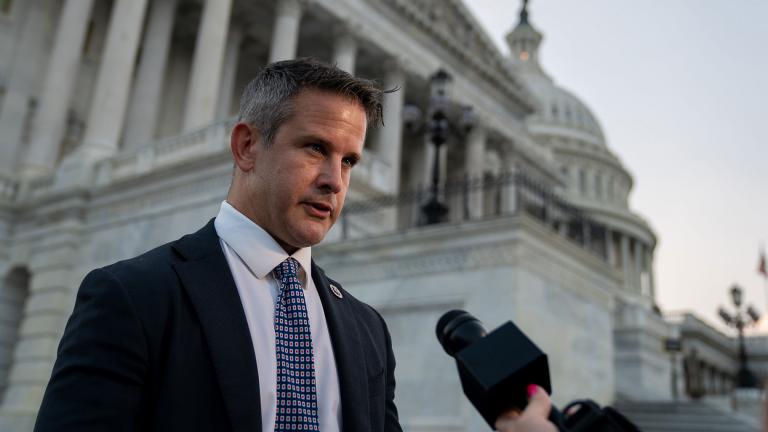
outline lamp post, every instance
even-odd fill
[[[731,315],[721,307],[718,309],[718,313],[726,324],[737,329],[739,346],[739,369],[737,373],[737,388],[760,388],[759,381],[755,376],[748,368],[748,360],[744,340],[744,331],[745,327],[755,324],[759,319],[760,315],[752,306],[748,306],[745,311],[742,310],[743,298],[743,291],[739,286],[734,284],[730,290],[731,298],[735,307],[735,314]]]
[[[422,208],[426,224],[434,224],[442,222],[448,212],[448,207],[441,202],[439,194],[440,172],[440,148],[447,142],[448,126],[448,120],[446,114],[448,103],[448,92],[452,79],[446,71],[440,69],[430,78],[430,104],[431,116],[427,123],[431,142],[434,147],[434,159],[432,169],[432,180],[429,200]]]
[[[429,117],[427,121],[427,128],[431,143],[434,147],[434,159],[432,165],[431,181],[428,201],[421,208],[424,224],[436,224],[444,221],[449,209],[440,196],[441,169],[440,164],[440,149],[447,143],[449,135],[464,136],[472,129],[477,121],[477,116],[471,106],[461,106],[451,103],[449,94],[452,78],[445,70],[440,69],[430,77],[430,88]],[[404,113],[407,122],[416,123],[420,114],[417,109],[413,109]]]

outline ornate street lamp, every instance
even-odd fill
[[[441,202],[439,194],[440,172],[440,148],[446,143],[449,125],[446,113],[449,101],[448,94],[452,78],[446,71],[440,69],[430,78],[430,104],[431,116],[428,123],[430,138],[434,148],[434,158],[432,170],[432,181],[429,200],[422,208],[426,224],[434,224],[442,222],[448,212],[448,207]]]
[[[759,320],[760,316],[758,312],[751,306],[747,307],[746,314],[742,311],[743,291],[738,285],[733,285],[730,291],[731,298],[736,309],[735,314],[731,315],[721,307],[718,309],[718,313],[726,324],[737,329],[739,345],[739,361],[740,365],[737,375],[737,388],[760,388],[759,381],[755,376],[748,368],[747,357],[744,340],[744,329],[748,326],[753,325]]]
[[[450,135],[463,137],[477,124],[477,115],[471,106],[455,104],[451,102],[450,93],[452,78],[445,70],[439,69],[430,79],[430,94],[429,117],[427,121],[427,127],[431,142],[434,147],[434,156],[429,197],[428,201],[422,207],[423,220],[425,224],[435,224],[443,222],[448,212],[448,207],[442,200],[440,193],[440,148],[446,144]],[[404,118],[406,124],[416,125],[421,114],[416,107],[410,108],[406,107]]]

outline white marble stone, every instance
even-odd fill
[[[136,56],[138,49],[147,2],[147,0],[116,0],[113,6],[108,34],[84,137],[84,141],[79,153],[76,157],[95,160],[115,154],[125,118]]]
[[[227,37],[226,47],[222,75],[220,82],[220,87],[218,92],[217,109],[217,120],[223,120],[229,118],[233,113],[233,101],[238,102],[238,95],[235,94],[236,77],[240,58],[241,45],[243,40],[244,34],[243,30],[240,26],[233,24],[229,29]]]
[[[273,27],[269,63],[294,58],[296,54],[303,6],[304,0],[277,0],[275,4],[276,13]]]
[[[39,65],[46,60],[48,38],[55,21],[54,9],[50,3],[42,0],[31,0],[22,5],[14,6],[19,8],[26,7],[25,13],[19,13],[16,19],[20,24],[12,55],[8,62],[9,69],[5,80],[0,85],[4,88],[2,100],[0,104],[0,173],[7,174],[16,173],[17,163],[23,158],[24,148],[28,140],[27,136],[36,110],[36,94],[38,93],[44,69]]]
[[[123,135],[123,148],[133,148],[150,143],[154,139],[166,69],[171,41],[174,20],[176,13],[177,0],[156,0],[151,3],[142,45],[142,50],[135,82],[133,87]]]
[[[20,171],[23,176],[30,177],[50,173],[53,169],[65,131],[67,112],[78,73],[82,51],[82,45],[86,34],[88,22],[93,4],[93,0],[67,0],[64,4],[58,24],[54,45],[47,65],[45,81],[42,90],[40,106],[33,130],[29,148],[24,156]]]
[[[225,54],[227,34],[229,26],[232,0],[205,0],[202,19],[198,34],[185,108],[184,120],[182,129],[188,132],[208,125],[215,119],[221,76]]]

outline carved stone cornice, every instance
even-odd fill
[[[521,82],[507,68],[504,57],[488,38],[480,26],[460,0],[431,1],[427,0],[369,0],[393,9],[412,24],[430,36],[454,56],[459,63],[469,67],[519,106],[525,115],[535,111],[535,101]]]

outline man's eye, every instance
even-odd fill
[[[355,166],[357,162],[358,161],[354,158],[345,158],[341,161],[344,165],[345,166],[351,168]]]
[[[310,150],[323,154],[325,153],[325,150],[322,145],[318,144],[310,144],[310,146],[308,146],[312,149]]]

